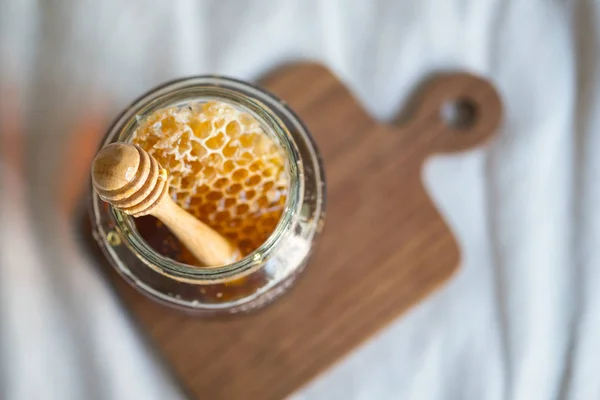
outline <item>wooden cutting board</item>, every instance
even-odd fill
[[[265,309],[246,315],[215,319],[192,317],[153,302],[133,290],[114,272],[108,273],[120,296],[146,335],[194,398],[215,400],[282,399],[314,378],[446,281],[458,267],[461,258],[457,242],[429,197],[420,178],[424,160],[435,153],[450,153],[468,150],[490,139],[501,121],[501,102],[494,88],[483,79],[462,72],[435,76],[418,91],[417,101],[401,127],[381,124],[369,117],[345,86],[328,70],[315,64],[296,64],[269,76],[262,85],[287,102],[300,116],[314,136],[324,159],[328,190],[328,211],[325,229],[320,239],[318,248],[304,274],[290,292]]]

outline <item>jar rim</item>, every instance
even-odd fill
[[[295,218],[301,211],[301,200],[304,195],[304,167],[296,144],[292,134],[278,116],[276,111],[287,116],[303,130],[297,133],[308,137],[308,131],[293,111],[281,100],[271,93],[241,80],[223,76],[206,75],[179,79],[165,83],[150,90],[131,103],[110,127],[101,147],[117,141],[128,141],[139,124],[139,120],[156,110],[192,101],[203,101],[212,99],[229,102],[254,116],[266,130],[268,134],[277,139],[285,153],[288,164],[289,182],[289,193],[283,213],[275,229],[259,247],[242,259],[219,267],[203,268],[179,262],[163,255],[152,248],[137,231],[132,217],[110,206],[110,213],[115,223],[115,229],[121,237],[125,245],[145,264],[156,271],[177,280],[195,284],[224,282],[247,275],[260,268],[286,236],[294,229]],[[100,198],[94,193],[93,198],[94,212],[98,218]]]

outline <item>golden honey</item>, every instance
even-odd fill
[[[177,203],[196,217],[229,239],[246,256],[260,246],[273,232],[283,213],[288,195],[289,179],[283,150],[263,130],[258,121],[250,115],[226,103],[214,101],[164,109],[156,111],[143,120],[133,134],[132,142],[139,145],[155,157],[162,166],[169,171],[169,182],[170,194]],[[178,258],[189,263],[189,255],[184,252]]]

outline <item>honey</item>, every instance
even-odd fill
[[[135,220],[139,232],[146,242],[154,249],[161,254],[173,260],[191,265],[198,265],[199,261],[195,258],[187,248],[181,244],[177,238],[169,231],[167,227],[158,220],[151,216],[143,216]],[[218,301],[234,301],[249,295],[265,284],[267,277],[259,271],[251,276],[247,276],[231,280],[221,284],[217,284],[205,287],[191,287],[190,292],[195,293],[195,296],[204,302],[211,303]]]
[[[155,157],[160,164],[169,171],[169,193],[180,206],[230,240],[245,257],[260,246],[274,231],[285,208],[288,194],[289,178],[283,151],[264,131],[258,121],[250,115],[226,103],[213,101],[204,103],[193,103],[188,106],[172,107],[156,111],[142,121],[133,134],[132,142],[138,145]],[[198,264],[190,254],[182,250],[176,259],[189,264]]]

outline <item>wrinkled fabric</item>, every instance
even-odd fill
[[[281,64],[303,59],[318,60],[336,72],[375,119],[391,122],[411,92],[422,79],[437,71],[467,70],[492,80],[504,100],[505,120],[496,140],[485,148],[463,154],[434,158],[422,171],[427,188],[460,242],[463,260],[460,270],[446,285],[291,397],[295,399],[475,399],[479,400],[600,399],[600,290],[600,179],[600,150],[599,7],[588,1],[483,1],[479,0],[361,1],[328,0],[282,1],[81,1],[0,0],[0,127],[0,399],[177,399],[185,396],[143,342],[77,239],[69,220],[78,189],[69,182],[84,182],[85,164],[69,165],[71,156],[85,153],[118,111],[143,92],[169,79],[212,72],[252,81]],[[22,159],[13,158],[13,148],[22,148]],[[91,139],[80,139],[95,129]]]

